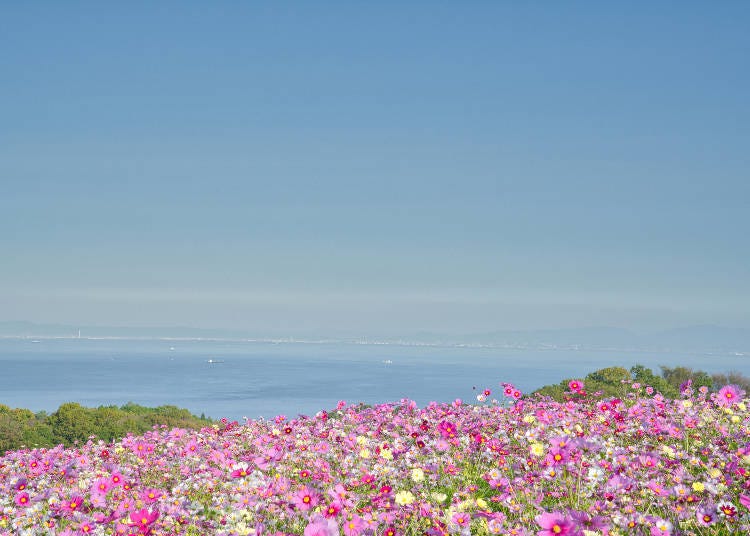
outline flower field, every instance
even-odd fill
[[[0,535],[265,535],[300,534],[312,536],[488,534],[558,536],[571,535],[750,534],[750,416],[742,390],[730,385],[715,393],[684,386],[682,399],[669,400],[638,384],[627,386],[628,393],[620,398],[604,398],[585,392],[583,381],[571,381],[567,401],[522,396],[512,385],[502,384],[497,391],[502,401],[494,400],[492,387],[480,392],[475,402],[432,403],[422,409],[409,400],[369,407],[340,402],[336,409],[313,416],[228,423],[196,431],[164,427],[110,444],[94,440],[78,447],[10,451],[0,458]]]

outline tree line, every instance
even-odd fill
[[[55,412],[48,414],[44,411],[35,413],[28,409],[14,408],[0,404],[0,453],[21,448],[52,447],[61,444],[69,446],[77,442],[85,442],[92,436],[109,442],[123,438],[129,433],[141,434],[151,429],[154,425],[198,429],[211,425],[214,421],[202,415],[197,417],[185,409],[170,405],[149,408],[130,402],[120,407],[113,405],[94,408],[85,407],[75,402],[69,402],[61,405]]]

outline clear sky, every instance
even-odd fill
[[[451,333],[604,325],[646,330],[700,323],[750,328],[750,2],[441,2],[7,2],[0,6],[0,320],[112,325],[224,327],[296,333],[409,333],[422,330]]]

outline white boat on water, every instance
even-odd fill
[[[209,359],[208,358],[207,363],[212,364],[220,363],[224,363],[224,361],[223,360],[213,359]]]

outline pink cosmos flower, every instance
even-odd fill
[[[343,527],[343,531],[345,536],[357,536],[361,534],[367,526],[367,523],[359,516],[353,513],[352,518],[344,522]]]
[[[25,492],[20,492],[15,495],[14,501],[16,505],[20,507],[25,507],[29,505],[30,499],[29,495]]]
[[[328,505],[324,512],[324,516],[327,518],[332,518],[336,517],[339,513],[341,511],[342,507],[341,503],[334,501]]]
[[[304,536],[339,536],[339,531],[337,523],[332,519],[327,519],[321,516],[315,516],[308,525],[304,528]]]
[[[161,490],[149,488],[140,493],[139,497],[144,503],[149,504],[156,502],[164,494]]]
[[[554,465],[559,465],[566,462],[567,460],[566,452],[562,449],[555,447],[550,449],[548,455],[546,456],[546,460],[549,464]]]
[[[441,438],[442,439],[438,439],[435,443],[435,449],[442,452],[446,451],[450,449],[450,444],[446,440]]]
[[[544,513],[536,516],[535,521],[543,529],[537,532],[537,536],[582,536],[582,533],[572,521],[559,512],[556,511],[551,513]]]
[[[188,455],[193,455],[198,453],[199,449],[198,444],[196,440],[192,440],[186,445],[185,450],[185,454]]]
[[[578,380],[571,380],[568,384],[569,389],[572,391],[577,393],[583,390],[584,386],[583,382]]]
[[[249,475],[248,468],[244,466],[241,466],[231,472],[231,477],[234,478],[243,478]]]
[[[666,520],[660,519],[656,519],[653,526],[650,527],[650,532],[651,536],[671,536],[673,527],[672,523]]]
[[[716,515],[712,508],[704,508],[696,511],[696,517],[697,521],[700,526],[710,526],[716,522]]]
[[[306,486],[293,496],[293,502],[300,510],[307,511],[318,505],[319,500],[318,494],[313,490]]]
[[[105,478],[101,478],[96,480],[92,486],[91,491],[92,494],[105,494],[108,492],[112,485],[109,479]]]
[[[471,521],[471,516],[467,513],[463,512],[459,512],[454,514],[451,519],[452,524],[458,527],[464,528],[468,527]]]
[[[740,503],[747,508],[750,509],[750,496],[744,494],[740,494]]]
[[[349,499],[349,494],[341,483],[337,483],[333,489],[328,489],[328,495],[334,498],[335,502],[339,504],[343,507],[350,507],[354,504],[350,498]]]
[[[149,526],[153,524],[159,517],[159,512],[155,510],[153,511],[149,511],[145,508],[130,513],[130,521],[129,525],[132,527],[136,527],[143,533],[147,533],[150,531]]]
[[[745,394],[744,390],[741,389],[735,385],[726,385],[719,390],[716,396],[716,401],[719,406],[724,407],[729,407],[741,401]]]
[[[455,424],[449,421],[441,421],[439,425],[438,424],[438,429],[443,438],[447,439],[451,439],[456,437],[458,432],[457,428]]]
[[[83,509],[84,499],[79,495],[73,495],[67,500],[61,502],[60,508],[64,514],[71,515],[75,512],[81,511]]]

